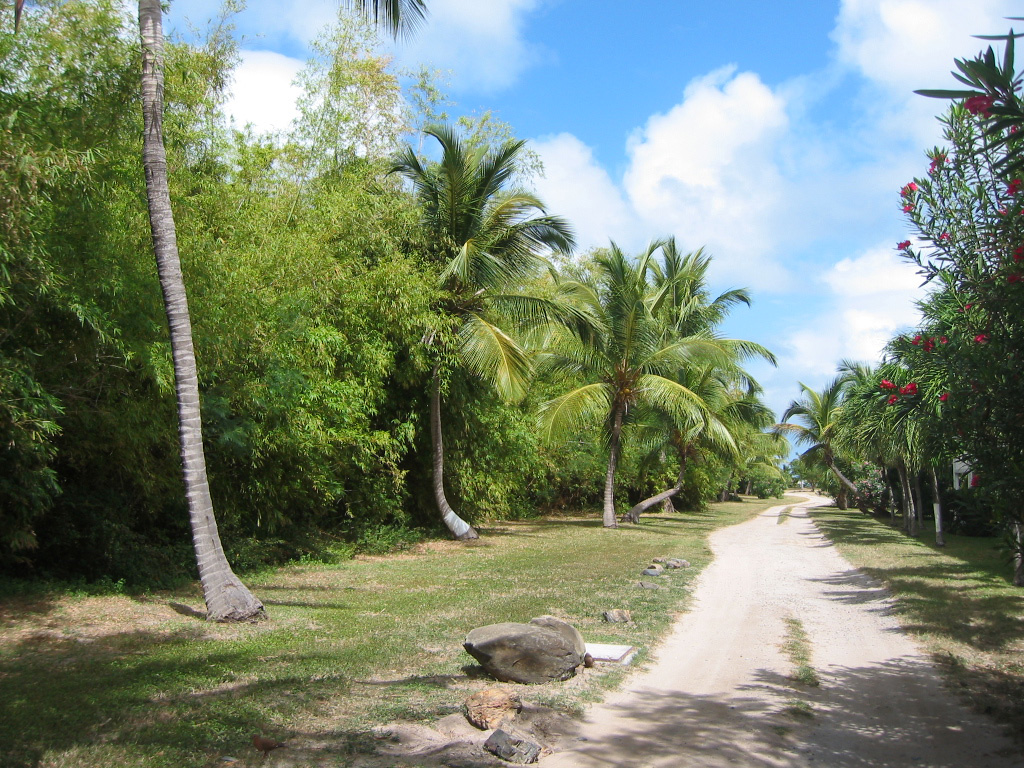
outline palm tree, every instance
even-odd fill
[[[187,300],[177,245],[175,224],[171,207],[162,126],[163,98],[163,47],[161,0],[139,0],[139,19],[143,53],[142,92],[144,122],[143,157],[153,244],[170,333],[179,419],[179,439],[194,547],[209,619],[216,621],[241,621],[264,615],[264,607],[237,578],[228,564],[219,536],[207,477],[202,435],[198,379]]]
[[[507,141],[492,150],[466,147],[450,126],[434,126],[425,132],[441,143],[442,155],[440,162],[425,164],[409,146],[391,169],[411,180],[421,207],[422,225],[430,239],[443,298],[437,309],[450,323],[447,331],[433,331],[426,337],[441,361],[450,360],[492,384],[503,398],[512,400],[524,395],[531,370],[529,354],[501,327],[507,318],[531,324],[554,318],[552,302],[516,292],[525,278],[533,275],[545,263],[541,254],[549,250],[568,252],[575,245],[570,227],[562,218],[546,215],[542,201],[527,192],[506,190],[524,148],[524,141]],[[445,362],[436,362],[431,374],[430,424],[433,449],[433,487],[436,503],[449,530],[459,539],[478,538],[475,530],[455,513],[446,498],[443,481],[442,390]]]
[[[427,8],[425,0],[345,0],[344,5],[357,11],[371,18],[375,25],[385,28],[396,38],[414,31],[426,18]]]
[[[836,464],[835,443],[840,426],[839,418],[845,380],[840,376],[835,379],[819,393],[801,383],[802,397],[792,402],[783,415],[781,422],[775,425],[773,431],[793,437],[797,443],[811,446],[800,455],[802,459],[822,462],[836,477],[844,488],[856,495],[856,486],[841,472]],[[801,424],[787,423],[791,417],[799,417]]]
[[[675,378],[677,372],[699,361],[710,364],[725,364],[732,358],[725,343],[703,335],[679,338],[667,335],[658,314],[672,287],[672,282],[657,288],[647,280],[652,258],[664,243],[655,241],[635,260],[628,258],[615,244],[594,258],[595,276],[562,285],[563,290],[575,296],[582,310],[576,328],[556,328],[551,337],[552,350],[541,357],[552,373],[586,383],[542,405],[540,419],[546,438],[588,427],[596,419],[603,419],[609,454],[604,490],[603,526],[616,527],[614,487],[624,425],[633,420],[636,407],[641,404],[665,410],[682,423],[698,422],[704,418],[705,406],[699,396]]]

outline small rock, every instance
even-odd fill
[[[642,575],[649,576],[661,576],[664,569],[661,565],[656,564],[650,566],[642,571]]]
[[[663,564],[667,563],[665,558],[662,558],[658,557],[660,558],[653,558],[652,562],[656,564]]]
[[[651,582],[639,581],[639,586],[644,589],[656,590],[661,588],[660,585]]]
[[[473,725],[482,730],[488,730],[499,727],[502,723],[515,718],[522,708],[522,702],[516,694],[497,688],[490,688],[472,695],[465,702],[466,717]]]
[[[603,617],[606,622],[615,623],[626,623],[632,621],[631,613],[629,610],[621,609],[614,609],[603,613]]]
[[[689,561],[675,558],[673,558],[666,561],[666,566],[673,569],[685,568],[690,567]]]
[[[593,668],[596,662],[593,656],[589,653],[585,653],[583,659],[583,663],[585,668]]]
[[[500,758],[509,762],[519,764],[530,764],[538,761],[541,750],[541,746],[519,734],[502,729],[498,729],[490,736],[484,744],[485,749]]]

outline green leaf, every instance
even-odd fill
[[[937,89],[922,89],[913,91],[915,94],[925,96],[931,98],[956,99],[967,98],[985,94],[974,91]]]

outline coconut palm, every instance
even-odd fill
[[[834,474],[844,488],[856,495],[856,487],[840,470],[836,464],[836,440],[840,427],[839,418],[844,388],[844,379],[840,375],[818,393],[800,382],[802,397],[792,402],[783,415],[781,422],[772,427],[775,432],[792,437],[796,443],[809,446],[800,456],[806,460],[821,462]],[[789,418],[797,417],[801,423],[788,423]]]
[[[372,19],[375,25],[385,28],[396,38],[404,34],[408,34],[415,30],[426,17],[427,9],[425,0],[345,0],[344,5],[362,13]]]
[[[459,539],[477,538],[477,532],[456,514],[446,498],[443,481],[442,386],[449,365],[458,365],[492,384],[503,398],[513,400],[524,395],[531,371],[530,356],[503,327],[506,317],[527,324],[554,318],[552,302],[518,293],[519,285],[546,263],[541,256],[549,250],[570,251],[574,243],[569,225],[559,217],[547,215],[541,201],[530,193],[506,190],[524,149],[524,141],[508,141],[493,149],[467,147],[450,126],[436,126],[425,131],[441,144],[442,156],[439,162],[424,163],[410,146],[397,160],[392,170],[411,180],[421,208],[423,225],[431,244],[443,299],[436,308],[445,320],[445,327],[428,334],[427,339],[439,358],[432,371],[430,417],[433,452],[433,486],[436,503],[448,528]]]
[[[647,279],[655,253],[665,245],[661,241],[652,243],[636,260],[628,257],[614,244],[594,258],[594,275],[562,285],[563,290],[574,295],[582,311],[575,329],[559,328],[551,335],[551,351],[541,356],[544,364],[552,373],[583,384],[542,405],[540,416],[543,435],[548,439],[589,427],[596,421],[603,421],[609,456],[604,489],[603,520],[604,527],[616,527],[614,488],[624,426],[634,420],[639,405],[662,409],[683,424],[704,420],[705,405],[697,394],[675,378],[678,371],[696,364],[726,364],[732,359],[728,345],[705,334],[680,338],[667,334],[659,313],[673,285],[670,281],[658,288]]]

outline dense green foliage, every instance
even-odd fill
[[[165,129],[172,197],[199,369],[208,470],[221,534],[230,559],[242,569],[299,556],[329,558],[360,544],[375,551],[439,529],[431,489],[430,395],[432,371],[444,362],[446,483],[462,514],[472,523],[596,503],[607,458],[599,429],[582,432],[567,445],[541,442],[535,418],[538,405],[560,393],[554,378],[519,379],[516,403],[500,398],[475,366],[459,367],[439,340],[459,340],[451,311],[475,300],[425,224],[424,209],[399,175],[389,175],[412,125],[423,124],[437,105],[421,98],[423,114],[408,114],[398,77],[375,51],[370,24],[346,15],[317,42],[315,57],[301,75],[300,117],[290,132],[265,137],[227,125],[220,107],[237,53],[227,25],[213,26],[202,44],[167,45]],[[23,17],[19,34],[0,30],[0,492],[0,567],[6,572],[152,584],[174,581],[194,570],[181,478],[170,349],[150,239],[140,155],[139,53],[134,19],[113,0],[40,0]],[[539,335],[527,320],[556,318],[554,281],[528,269],[496,282],[491,305],[524,355],[522,372],[530,372]],[[650,467],[644,446],[625,441],[620,468],[620,504],[633,503],[657,489],[669,472]],[[680,498],[693,507],[718,494],[731,475],[711,456],[696,460]],[[489,117],[462,121],[473,153],[516,143]],[[536,157],[524,151],[508,180],[519,200],[535,199],[517,186],[537,172]]]

